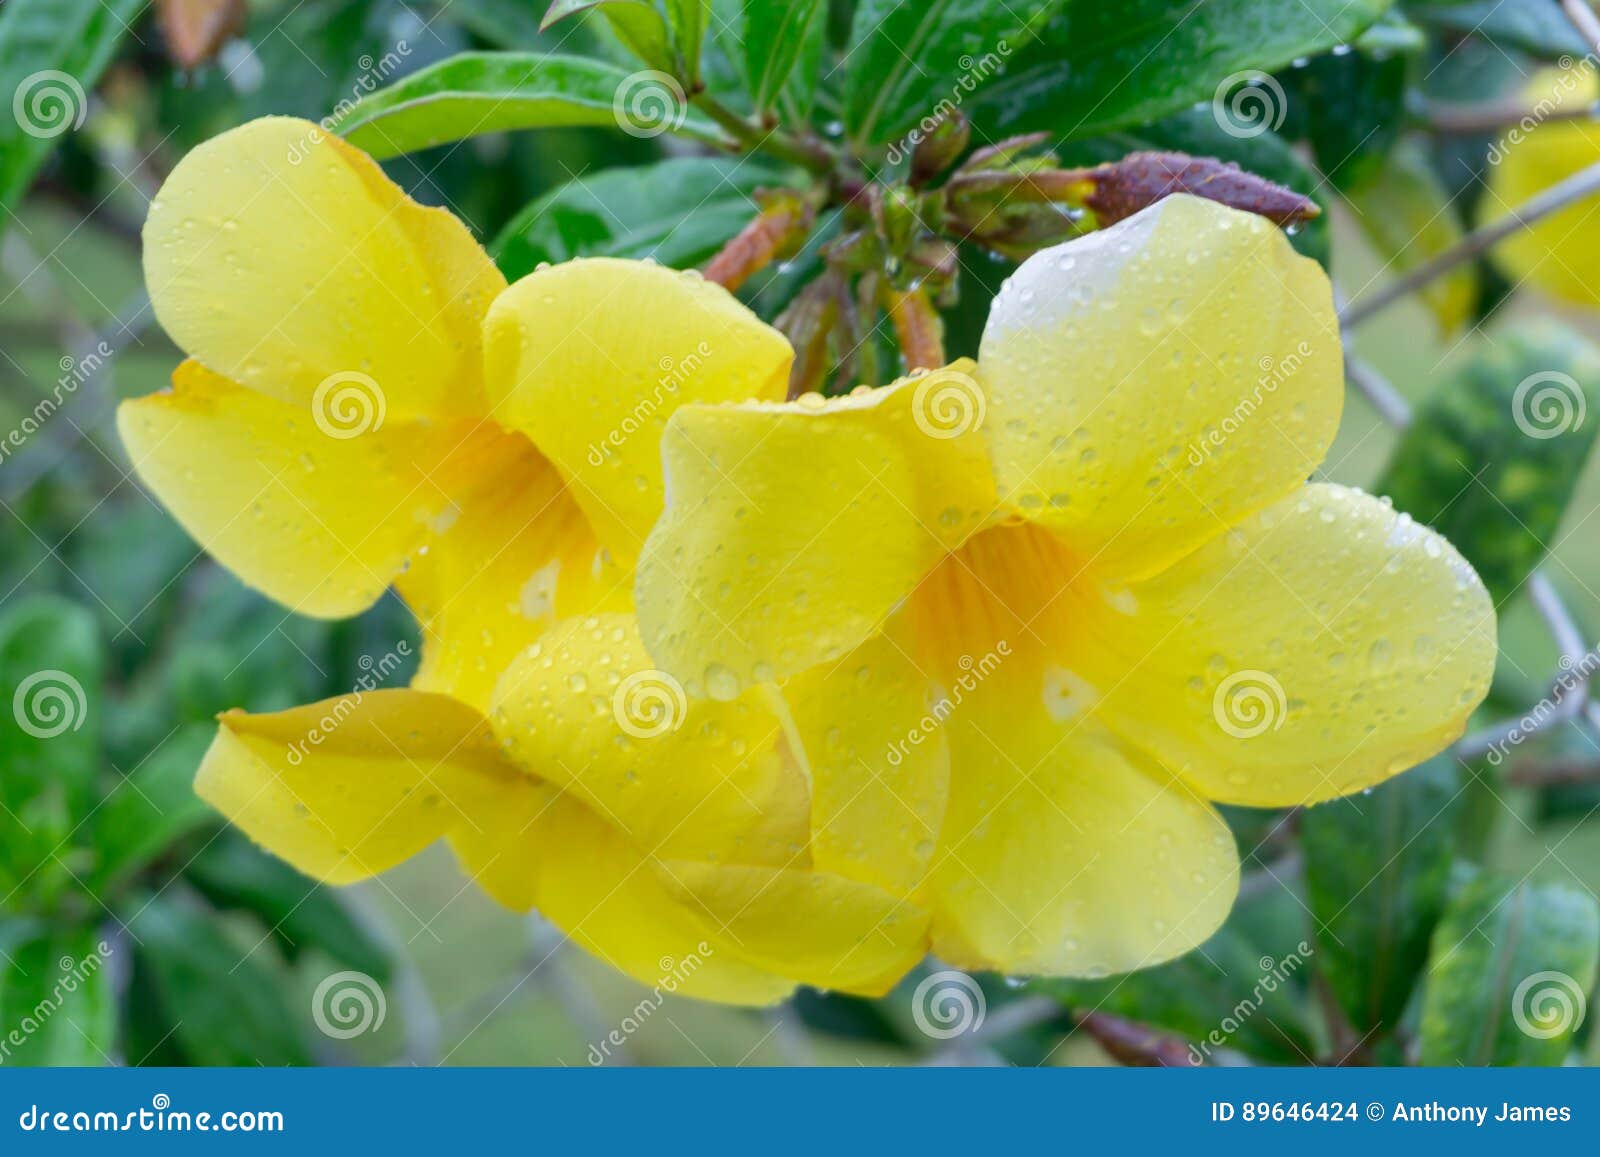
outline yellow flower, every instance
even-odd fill
[[[670,504],[642,553],[635,593],[644,640],[653,658],[695,693],[726,700],[773,681],[872,679],[885,655],[923,671],[931,702],[923,722],[890,742],[894,755],[948,748],[949,802],[927,887],[933,951],[959,966],[1038,974],[1094,975],[1146,966],[1189,950],[1218,926],[1232,904],[1239,869],[1234,841],[1213,802],[1274,807],[1313,803],[1371,786],[1442,749],[1486,692],[1495,654],[1494,613],[1481,582],[1447,542],[1375,498],[1341,486],[1306,483],[1334,439],[1343,397],[1341,343],[1326,276],[1265,221],[1204,200],[1175,195],[1119,225],[1030,258],[996,297],[976,361],[836,400],[682,407],[669,422],[663,447]],[[864,775],[895,762],[856,742]]]
[[[836,711],[838,679],[801,679],[781,698],[761,688],[727,701],[692,701],[645,656],[631,609],[632,562],[663,504],[659,432],[680,404],[782,398],[793,353],[787,342],[716,285],[646,263],[587,259],[539,271],[510,286],[453,215],[411,203],[368,157],[302,121],[268,118],[227,133],[186,156],[154,201],[144,235],[147,279],[160,322],[188,355],[170,391],[125,403],[118,424],[139,475],[216,559],[290,609],[330,618],[360,612],[393,583],[422,622],[425,656],[411,689],[376,689],[265,716],[228,712],[199,772],[196,789],[248,834],[310,875],[338,884],[369,878],[444,838],[484,890],[513,909],[537,908],[582,945],[645,982],[719,1000],[765,1004],[800,984],[881,993],[924,954],[928,912],[914,901],[942,812],[945,765],[933,756],[907,761],[888,782],[861,784],[836,745],[878,743],[879,719],[921,712],[921,682],[889,654],[865,689],[881,706],[858,721]],[[891,832],[882,813],[903,806]]]
[[[1486,193],[1479,211],[1486,221],[1503,218],[1546,189],[1600,161],[1600,129],[1586,116],[1573,119],[1548,119],[1552,116],[1590,108],[1600,97],[1600,82],[1591,63],[1567,71],[1549,70],[1538,74],[1526,90],[1529,112],[1523,120],[1511,126],[1491,145]],[[1562,300],[1586,307],[1600,306],[1600,285],[1593,273],[1600,260],[1600,201],[1588,196],[1518,231],[1494,247],[1494,260],[1518,283],[1529,281]]]

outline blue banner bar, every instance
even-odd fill
[[[0,1070],[0,1154],[91,1149],[171,1152],[188,1146],[306,1152],[365,1152],[386,1144],[411,1154],[437,1146],[454,1153],[488,1140],[533,1153],[591,1151],[666,1154],[806,1154],[927,1152],[971,1154],[1020,1143],[1045,1152],[1070,1152],[1086,1145],[1181,1146],[1173,1152],[1252,1152],[1259,1143],[1293,1146],[1294,1153],[1414,1151],[1419,1144],[1449,1143],[1452,1152],[1496,1152],[1531,1142],[1593,1143],[1600,1138],[1600,1079],[1594,1069],[1339,1069],[907,1069],[493,1070],[459,1069],[214,1070]]]

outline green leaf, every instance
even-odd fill
[[[0,1065],[67,1066],[111,1065],[115,1048],[115,1004],[109,961],[115,949],[90,928],[40,932],[26,925],[9,929],[0,926],[0,1044]]]
[[[1283,89],[1264,75],[1303,57],[1315,55],[1351,41],[1390,7],[1391,0],[1206,0],[1129,0],[1113,5],[1097,0],[1069,0],[1034,45],[1009,62],[1006,76],[979,96],[978,125],[990,135],[1046,129],[1061,138],[1088,136],[1167,115],[1204,100],[1226,107],[1251,78],[1262,78],[1263,98],[1252,111],[1266,115],[1253,119],[1275,128],[1284,115]],[[1260,125],[1234,126],[1245,133]]]
[[[0,849],[24,875],[56,863],[60,849],[96,802],[102,715],[106,708],[102,688],[104,661],[101,641],[91,612],[55,596],[39,596],[17,602],[0,614],[0,805]]]
[[[97,895],[117,888],[185,835],[218,822],[218,816],[193,791],[195,772],[216,728],[210,723],[191,723],[180,728],[113,787],[93,817],[94,844],[101,858],[93,878]]]
[[[307,1020],[287,1005],[278,977],[224,935],[216,918],[188,897],[170,890],[136,904],[130,927],[138,946],[136,951],[171,1032],[187,1058],[196,1065],[299,1065],[309,1063],[309,1056],[295,1026]]]
[[[1401,141],[1380,169],[1345,194],[1361,227],[1387,268],[1400,275],[1437,256],[1458,243],[1464,232],[1455,208],[1419,142]],[[1478,267],[1469,261],[1432,280],[1418,292],[1438,320],[1442,333],[1453,334],[1472,316],[1479,294]]]
[[[960,104],[984,86],[995,82],[1054,12],[1062,7],[1061,0],[877,0],[860,0],[855,11],[850,44],[846,52],[845,124],[851,139],[866,146],[893,142],[920,120]]]
[[[1414,5],[1409,13],[1413,19],[1453,33],[1480,37],[1500,47],[1522,51],[1551,60],[1567,55],[1583,57],[1591,50],[1558,4],[1532,0],[1474,0],[1469,3],[1443,4],[1433,3]]]
[[[665,0],[668,21],[671,27],[675,45],[683,62],[685,74],[692,87],[696,86],[700,78],[700,58],[709,12],[710,0]]]
[[[781,179],[780,172],[757,162],[728,158],[678,158],[634,168],[615,168],[574,180],[529,204],[489,246],[506,278],[514,281],[544,262],[556,263],[580,256],[650,258],[673,268],[689,268],[705,262],[760,211],[752,198],[757,189]]]
[[[1503,879],[1482,878],[1467,886],[1449,908],[1434,937],[1421,1024],[1419,1062],[1424,1065],[1558,1065],[1564,1062],[1595,978],[1600,952],[1600,906],[1587,893],[1563,884],[1513,883]]]
[[[1494,346],[1480,353],[1452,382],[1429,398],[1400,442],[1377,492],[1391,496],[1396,506],[1445,535],[1476,569],[1498,604],[1518,589],[1552,542],[1600,425],[1600,349],[1555,322],[1518,320],[1516,329],[1501,329]]]
[[[636,0],[554,0],[540,25],[541,32],[564,19],[581,12],[595,11],[604,17],[620,41],[637,57],[652,68],[671,74],[675,68],[669,30],[661,14],[652,4]]]
[[[711,142],[722,139],[713,121],[684,102],[682,90],[659,79],[586,58],[516,53],[463,53],[418,72],[358,102],[338,129],[353,143],[379,159],[483,134],[532,128],[595,125],[625,126],[637,136],[669,131]]]
[[[1410,56],[1399,53],[1378,53],[1358,50],[1321,56],[1289,74],[1318,169],[1341,189],[1353,188],[1379,170],[1406,122],[1405,99]]]
[[[259,850],[242,838],[224,835],[198,852],[186,868],[185,879],[219,909],[249,912],[262,922],[292,960],[308,949],[320,951],[341,964],[383,981],[392,970],[387,952],[348,912],[335,892]]]
[[[0,219],[25,189],[40,166],[65,135],[79,127],[87,113],[87,93],[95,85],[146,0],[8,0],[0,9],[0,95],[8,102],[0,122]]]
[[[1440,756],[1363,794],[1309,808],[1300,821],[1308,901],[1316,926],[1317,965],[1350,1023],[1362,1036],[1393,1031],[1426,964],[1430,937],[1448,899],[1456,801],[1461,784],[1452,756]]]
[[[1240,903],[1225,925],[1200,947],[1171,962],[1150,969],[1101,980],[1043,980],[1031,982],[1028,989],[1050,995],[1077,1011],[1104,1011],[1183,1038],[1191,1044],[1191,1058],[1200,1063],[1215,1059],[1218,1049],[1237,1051],[1260,1060],[1296,1064],[1308,1063],[1314,1047],[1307,1025],[1303,982],[1314,952],[1295,925],[1277,921],[1270,940],[1247,931],[1249,903]]]
[[[798,62],[805,55],[807,62],[801,80],[805,88],[796,96],[802,108],[808,107],[825,30],[827,6],[822,0],[744,0],[740,40],[743,44],[746,85],[757,110],[770,109],[784,91]]]

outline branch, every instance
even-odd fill
[[[1381,289],[1357,301],[1341,312],[1340,323],[1344,329],[1352,328],[1458,266],[1477,257],[1505,238],[1566,207],[1600,192],[1600,161],[1534,196],[1506,216],[1468,234],[1454,246]]]

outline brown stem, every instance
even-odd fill
[[[785,196],[752,220],[716,254],[703,271],[705,277],[733,291],[779,256],[793,249],[808,227],[810,214],[799,197]]]
[[[901,291],[885,284],[884,291],[884,305],[890,317],[908,371],[941,368],[945,363],[942,321],[924,289],[920,287]]]
[[[1076,1024],[1086,1032],[1111,1056],[1123,1065],[1138,1067],[1196,1067],[1190,1049],[1180,1040],[1118,1016],[1100,1012],[1075,1013]]]

